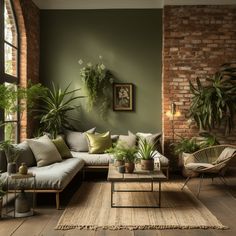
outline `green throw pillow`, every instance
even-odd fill
[[[87,133],[86,134],[88,140],[89,148],[89,153],[94,154],[99,154],[104,153],[104,151],[112,146],[112,141],[110,136],[110,132],[106,132],[106,133],[99,134],[95,134]]]
[[[61,136],[56,137],[58,138],[52,140],[52,141],[56,147],[62,158],[64,159],[73,157],[68,147],[65,142]]]

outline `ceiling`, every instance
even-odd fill
[[[146,8],[163,8],[163,5],[227,5],[231,4],[235,6],[236,2],[235,0],[32,0],[40,9],[136,9],[141,8],[139,9]]]

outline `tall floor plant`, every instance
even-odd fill
[[[73,120],[69,115],[68,112],[73,110],[79,106],[71,103],[76,100],[85,97],[83,96],[73,96],[75,92],[79,91],[80,89],[69,90],[70,83],[64,90],[56,86],[52,82],[52,89],[48,89],[46,96],[41,97],[39,107],[36,111],[39,112],[37,116],[40,120],[41,128],[40,126],[41,131],[45,131],[50,133],[53,138],[54,138],[64,129],[72,128],[70,121]]]

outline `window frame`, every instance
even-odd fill
[[[20,79],[20,37],[19,28],[15,11],[13,1],[11,0],[7,0],[10,2],[14,21],[16,29],[17,39],[16,44],[17,42],[17,46],[15,46],[5,40],[5,21],[4,17],[5,11],[5,0],[0,0],[0,84],[9,83],[19,85]],[[14,49],[16,49],[17,54],[16,56],[17,60],[16,69],[17,76],[10,75],[5,73],[5,44],[6,44]],[[7,123],[15,123],[17,124],[17,128],[16,141],[19,142],[20,140],[20,115],[18,111],[17,116],[17,120],[7,121],[6,122]],[[5,139],[5,126],[1,126],[3,127],[0,127],[0,141]],[[3,110],[0,110],[0,120],[3,120],[5,123],[5,117],[4,112]]]

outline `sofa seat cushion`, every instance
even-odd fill
[[[32,167],[28,168],[28,171],[34,173],[36,177],[36,190],[63,190],[69,183],[78,172],[82,169],[84,165],[84,161],[82,159],[76,158],[70,158],[66,159],[61,162],[55,163],[47,166],[41,167]],[[33,189],[33,178],[30,179],[23,183],[23,180],[22,182],[22,186],[26,189]],[[12,185],[14,181],[10,181],[9,186],[13,190]],[[5,178],[6,180],[7,173],[4,173],[1,178]],[[22,181],[17,181],[18,185]]]
[[[111,158],[109,154],[92,154],[84,152],[77,152],[71,151],[73,157],[79,158],[85,161],[85,165],[89,166],[90,165],[98,165],[96,166],[103,165],[109,165],[109,161]]]

